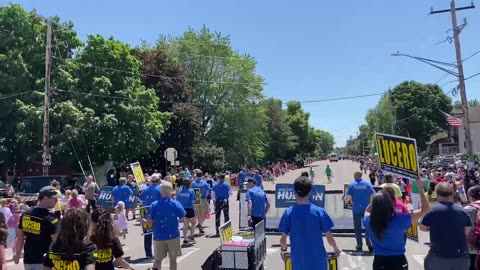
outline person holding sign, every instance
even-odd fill
[[[201,193],[201,197],[200,204],[196,204],[195,207],[195,211],[198,221],[197,227],[199,228],[199,233],[204,233],[203,224],[209,213],[209,206],[207,200],[207,196],[210,190],[210,187],[207,182],[203,179],[203,172],[197,169],[195,175],[196,175],[196,179],[192,182],[191,187],[194,189],[199,189]]]
[[[143,206],[148,207],[154,202],[161,198],[161,189],[158,184],[160,180],[160,175],[154,173],[151,177],[150,182],[151,184],[146,188],[141,191],[139,198],[142,202]],[[153,258],[152,247],[152,234],[144,234],[144,248],[147,258]]]
[[[423,219],[420,226],[420,230],[425,231],[429,231],[431,244],[429,252],[425,258],[424,265],[426,270],[441,270],[445,269],[454,270],[460,270],[469,269],[470,264],[469,251],[467,240],[467,236],[470,233],[472,222],[469,216],[460,205],[454,202],[454,191],[452,185],[447,182],[441,182],[436,185],[437,201]]]
[[[352,201],[352,210],[354,226],[355,235],[357,244],[356,249],[357,251],[361,251],[363,246],[362,239],[362,222],[364,215],[365,211],[370,203],[371,197],[375,192],[370,182],[362,179],[362,172],[359,171],[354,173],[354,180],[351,184],[350,182],[347,193],[344,198],[344,202],[348,202]],[[365,236],[366,243],[369,251],[372,251],[372,247],[367,232]]]
[[[336,242],[330,230],[334,227],[333,221],[324,209],[310,203],[310,196],[313,186],[312,181],[307,177],[300,177],[294,181],[294,188],[296,196],[296,204],[285,211],[281,219],[278,229],[282,234],[280,241],[282,258],[285,260],[287,255],[287,237],[290,237],[292,270],[327,270],[327,253],[324,246],[323,239],[323,233],[329,244],[334,250],[336,257],[340,256],[341,250],[337,247]]]
[[[427,199],[424,193],[421,194],[421,209],[410,213],[401,207],[396,206],[392,197],[391,191],[382,189],[379,193],[375,194],[370,205],[367,209],[363,221],[366,232],[369,236],[372,243],[374,255],[373,270],[404,270],[408,269],[408,263],[405,254],[405,231],[412,226],[412,223],[417,223],[419,218],[428,212],[429,206]],[[419,177],[416,182],[417,187],[423,188],[422,180]]]
[[[170,182],[163,182],[161,185],[161,198],[151,204],[147,220],[148,224],[153,224],[154,230],[153,241],[154,239],[154,258],[153,269],[161,269],[163,259],[165,259],[168,254],[170,269],[173,270],[177,270],[177,257],[181,256],[182,254],[180,242],[179,223],[179,219],[182,219],[185,224],[186,222],[185,217],[186,213],[182,205],[177,201],[170,197],[173,191],[173,187]]]
[[[183,185],[177,193],[177,199],[182,205],[186,213],[186,218],[188,222],[184,222],[183,230],[184,244],[194,243],[195,242],[194,238],[196,222],[195,214],[194,209],[194,204],[196,200],[196,196],[194,191],[191,187],[190,189],[191,181],[188,177],[183,180]],[[187,234],[190,227],[190,236],[187,238]]]

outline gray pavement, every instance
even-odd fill
[[[211,237],[215,232],[213,214],[210,219],[206,221],[206,234],[198,237],[195,245],[182,248],[183,256],[179,258],[178,269],[183,270],[194,270],[201,269],[201,266],[212,252],[220,246],[220,239]],[[354,172],[359,169],[359,164],[351,161],[341,161],[331,163],[327,161],[320,161],[312,164],[316,177],[314,180],[315,184],[325,184],[328,190],[343,190],[343,185],[352,181]],[[362,269],[372,269],[373,258],[370,254],[353,251],[355,247],[355,240],[352,234],[340,234],[335,236],[338,247],[344,251],[338,260],[338,269],[345,270]],[[137,221],[129,221],[129,233],[126,240],[122,240],[125,256],[124,256],[134,269],[146,269],[152,266],[152,260],[146,260],[143,245],[143,237],[141,234],[141,229]],[[410,265],[409,269],[423,269],[423,258],[427,251],[428,234],[420,232],[420,244],[409,240],[407,242],[407,257]],[[265,269],[274,270],[280,270],[284,269],[284,264],[280,258],[279,235],[269,234],[267,237],[267,255],[265,263]],[[230,215],[234,229],[238,229],[239,219],[239,206],[236,200],[236,196],[232,196],[230,203]],[[287,173],[276,180],[277,183],[290,183],[304,171],[308,171],[308,168],[298,169]],[[332,184],[326,184],[327,180],[324,171],[327,164],[332,168],[334,177]],[[23,269],[23,264],[16,265],[10,260],[12,256],[11,251],[7,251],[8,269]],[[265,190],[275,190],[273,183],[265,183]],[[168,259],[163,262],[162,269],[168,269]],[[327,250],[331,250],[327,243]],[[275,202],[271,202],[273,207]]]

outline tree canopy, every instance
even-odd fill
[[[111,37],[92,34],[82,41],[76,33],[72,22],[61,22],[59,17],[48,18],[53,24],[52,50],[53,56],[50,125],[50,142],[53,164],[79,169],[78,163],[86,165],[90,156],[93,166],[100,166],[111,160],[118,166],[123,166],[134,160],[139,160],[159,169],[165,166],[163,151],[168,147],[176,147],[181,165],[196,166],[210,170],[237,169],[242,167],[327,153],[333,150],[334,140],[330,133],[313,128],[309,123],[309,114],[302,109],[299,102],[293,101],[286,103],[274,98],[265,99],[263,91],[264,80],[256,71],[256,60],[248,54],[239,52],[230,45],[230,37],[204,27],[199,30],[188,29],[180,36],[161,36],[155,45],[144,44],[135,47]],[[0,156],[10,168],[19,163],[41,162],[42,129],[44,105],[45,47],[46,19],[33,12],[26,12],[19,4],[0,7],[0,103],[3,107],[0,117]]]

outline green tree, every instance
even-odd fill
[[[395,109],[396,122],[398,127],[398,131],[399,135],[411,137],[416,139],[418,148],[423,151],[426,147],[427,143],[433,135],[447,127],[447,122],[440,111],[448,112],[452,110],[451,99],[442,90],[438,85],[428,84],[424,85],[414,81],[406,81],[396,86],[391,92],[393,105]]]
[[[271,162],[286,159],[289,152],[290,152],[297,146],[296,139],[293,135],[287,120],[285,112],[282,109],[282,101],[274,98],[270,98],[261,103],[265,107],[268,118],[267,121],[267,133],[268,131],[267,141],[268,145],[265,159]]]
[[[475,107],[480,106],[480,101],[477,99],[472,99],[467,101],[467,106],[471,108],[471,107]],[[458,101],[458,100],[454,102],[453,108],[459,110],[461,110],[462,109],[462,105],[461,101]]]
[[[311,132],[309,125],[309,113],[306,113],[302,108],[300,102],[296,101],[289,101],[287,104],[286,113],[288,122],[294,136],[297,138],[298,146],[292,151],[293,155],[297,154],[301,155],[305,155],[308,151],[309,145],[309,137]]]
[[[174,147],[178,153],[178,159],[182,165],[187,165],[191,166],[193,163],[192,156],[193,146],[201,130],[201,121],[198,109],[192,102],[194,95],[194,90],[188,82],[187,71],[169,57],[168,52],[164,49],[156,47],[145,46],[137,49],[136,56],[142,63],[142,75],[143,83],[145,87],[154,89],[159,100],[158,109],[162,112],[167,112],[171,113],[170,123],[161,137],[158,149],[152,156],[148,158],[156,163],[164,162],[163,158],[163,154],[167,147]]]
[[[243,55],[233,50],[230,44],[230,38],[219,33],[213,33],[204,26],[199,32],[189,28],[181,37],[162,37],[157,44],[160,48],[165,48],[188,72],[188,82],[195,91],[193,102],[197,104],[201,119],[202,131],[199,140],[205,140],[211,144],[223,149],[225,154],[225,164],[234,168],[261,160],[265,154],[266,119],[265,110],[257,104],[262,100],[263,80],[255,71],[256,63],[254,59],[248,55]]]
[[[5,97],[0,102],[2,109],[0,113],[0,140],[2,144],[0,151],[0,159],[5,160],[10,167],[36,161],[41,161],[41,142],[44,99],[43,95],[45,68],[45,54],[46,24],[45,19],[40,17],[33,12],[26,12],[20,5],[9,5],[0,8],[0,94]],[[59,17],[49,18],[52,22],[54,36],[53,45],[53,51],[56,56],[61,55],[66,58],[71,58],[74,49],[81,45],[71,22],[60,23]],[[61,74],[59,67],[62,63],[54,61],[52,67],[52,79],[58,78]],[[56,132],[55,128],[51,130],[52,134]]]

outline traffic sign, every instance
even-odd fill
[[[177,156],[177,152],[175,148],[173,148],[169,147],[171,148],[167,148],[164,153],[164,156],[166,160],[172,162],[176,160]]]

